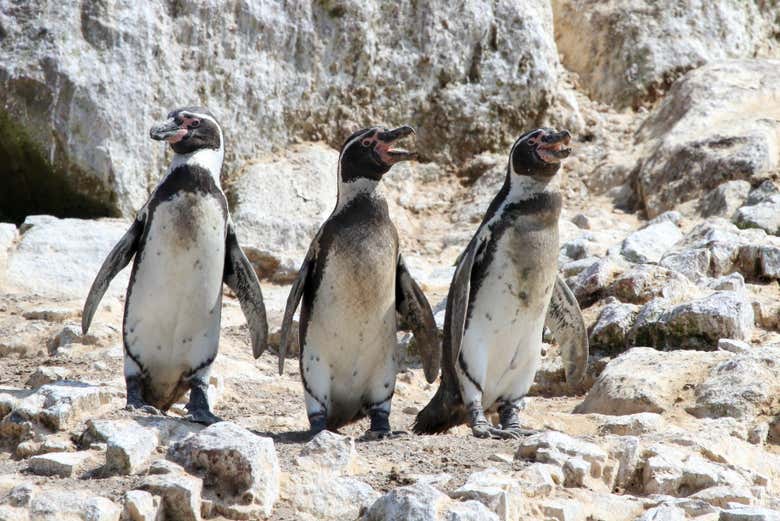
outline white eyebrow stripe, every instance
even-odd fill
[[[212,117],[206,114],[188,111],[183,111],[179,114],[186,117],[193,117],[207,120],[213,123],[216,127],[219,133],[220,143],[220,148],[224,147],[224,140],[223,133],[221,127],[217,121]]]

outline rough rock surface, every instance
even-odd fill
[[[705,63],[730,58],[753,58],[766,44],[768,35],[772,30],[770,13],[765,18],[756,3],[742,2],[713,2],[690,0],[682,4],[669,0],[615,0],[608,2],[594,2],[586,0],[553,0],[556,40],[565,66],[580,74],[586,88],[593,97],[621,108],[639,105],[657,100],[680,75]]]
[[[229,189],[228,196],[231,201],[231,211],[240,243],[260,274],[283,280],[294,278],[311,240],[322,222],[332,211],[336,201],[338,152],[325,144],[298,145],[285,152],[284,157],[272,156],[254,161],[245,167]]]
[[[686,386],[694,382],[703,382],[708,369],[718,362],[731,359],[730,354],[721,352],[677,351],[663,352],[648,348],[637,347],[629,350],[609,363],[583,401],[577,408],[577,412],[622,415],[644,412],[663,413],[673,407],[678,393]],[[658,374],[664,374],[663,378],[659,379]]]
[[[380,519],[515,519],[633,521],[644,519],[771,519],[780,508],[780,379],[780,239],[770,225],[746,228],[735,215],[771,205],[777,196],[777,66],[763,58],[723,62],[710,57],[768,27],[755,52],[775,52],[780,26],[776,1],[695,3],[562,0],[537,2],[400,3],[339,1],[245,2],[56,3],[0,2],[0,102],[0,154],[0,218],[22,225],[0,224],[0,520],[172,520],[269,518],[281,521]],[[296,352],[280,377],[272,350],[252,358],[245,318],[232,291],[223,294],[220,351],[211,369],[210,402],[225,423],[206,428],[183,419],[186,396],[163,416],[124,410],[122,327],[124,273],[98,309],[88,336],[79,331],[80,310],[90,281],[127,222],[84,218],[114,210],[130,215],[153,186],[169,153],[144,135],[166,107],[200,102],[214,108],[225,125],[228,157],[222,181],[240,237],[260,275],[271,331],[278,331],[290,287],[286,282],[335,197],[336,148],[352,129],[369,124],[415,124],[420,160],[396,165],[381,182],[405,258],[442,327],[453,266],[505,178],[509,143],[534,124],[573,125],[573,151],[560,170],[559,268],[580,303],[592,344],[585,379],[575,387],[567,383],[555,337],[546,333],[542,362],[519,414],[522,426],[535,432],[519,440],[474,439],[465,424],[438,436],[396,435],[375,442],[362,439],[368,418],[310,439]],[[393,431],[407,431],[436,388],[425,381],[411,334],[400,332],[395,353],[399,368],[389,421]],[[594,102],[593,77],[559,68],[557,51],[565,64],[587,55],[624,68],[599,88],[630,84],[632,101]],[[707,64],[673,81],[686,68],[635,76],[644,57],[662,68],[702,45]],[[50,194],[33,205],[20,194],[20,182]],[[81,219],[34,216],[39,202]],[[638,34],[612,34],[613,48],[600,47],[611,27],[637,27]],[[550,12],[577,8],[556,22],[557,49],[552,46]],[[708,13],[733,13],[730,19],[696,17],[706,7]],[[631,18],[598,20],[599,12],[631,14]],[[257,500],[274,493],[272,512]],[[674,47],[681,54],[647,55]],[[99,168],[51,168],[79,163]],[[73,182],[94,201],[71,191]],[[763,21],[738,14],[758,12]]]
[[[437,521],[451,520],[466,521],[474,520],[496,521],[500,518],[477,501],[454,502],[446,495],[430,485],[418,483],[414,485],[398,488],[379,498],[368,510],[360,521],[400,521],[404,520]]]
[[[636,184],[639,198],[649,217],[653,217],[677,204],[693,199],[714,188],[724,181],[740,179],[757,182],[777,168],[779,159],[777,155],[779,122],[766,116],[780,113],[780,62],[771,60],[733,60],[713,63],[691,71],[673,85],[668,94],[644,122],[636,137],[644,149],[636,166]]]
[[[233,510],[246,512],[245,515],[270,515],[279,494],[279,465],[273,443],[271,439],[258,436],[230,422],[218,422],[181,442],[173,446],[171,453],[173,459],[196,471],[202,471],[205,475],[206,484],[215,486],[220,500],[216,505],[217,510],[231,518],[234,514]]]
[[[695,389],[696,403],[690,410],[693,415],[718,418],[724,416],[742,419],[752,419],[759,415],[771,416],[780,414],[780,348],[763,347],[757,350],[739,354],[712,367],[708,378]]]
[[[505,144],[526,127],[554,117],[566,124],[578,120],[574,99],[558,86],[560,67],[552,32],[552,9],[548,3],[473,0],[459,7],[439,1],[409,6],[376,1],[315,4],[305,1],[252,5],[233,0],[180,6],[160,0],[143,5],[44,2],[4,4],[1,12],[4,38],[0,44],[0,101],[4,116],[16,121],[20,131],[56,175],[65,176],[68,188],[129,217],[140,207],[165,164],[164,147],[148,138],[146,130],[169,109],[186,104],[206,104],[221,120],[227,142],[228,172],[272,145],[284,145],[296,138],[323,139],[335,146],[366,122],[396,125],[412,122],[420,126],[419,147],[428,158],[458,159]],[[133,100],[133,110],[126,110],[128,100]],[[39,174],[42,183],[52,182]],[[115,124],[119,114],[124,124]]]
[[[107,255],[126,231],[128,223],[122,220],[110,219],[96,221],[65,219],[59,219],[49,216],[30,216],[25,221],[19,243],[9,256],[4,279],[4,287],[15,293],[31,293],[52,298],[85,298],[94,278]],[[109,288],[108,295],[117,296],[125,294],[130,269],[127,269],[115,278]]]

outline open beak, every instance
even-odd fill
[[[170,118],[163,123],[153,126],[150,130],[150,137],[153,139],[162,141],[163,140],[173,143],[180,141],[187,135],[188,130],[179,126],[173,118]]]
[[[568,147],[571,140],[571,134],[566,130],[558,132],[548,133],[542,136],[539,143],[536,147],[536,152],[543,161],[547,163],[558,163],[563,159],[567,158],[570,154],[572,149]]]
[[[402,148],[397,148],[393,146],[395,142],[415,133],[414,129],[411,126],[405,125],[392,130],[381,132],[378,136],[378,140],[374,148],[375,153],[379,156],[380,160],[387,165],[392,165],[398,162],[416,158],[417,154]]]

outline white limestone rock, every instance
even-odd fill
[[[776,510],[758,507],[737,507],[725,509],[721,511],[719,516],[718,521],[780,521],[780,510]]]
[[[90,451],[78,451],[76,452],[53,452],[40,455],[34,456],[29,459],[29,469],[33,474],[45,476],[56,476],[64,478],[71,477],[77,477],[96,459],[95,455]]]
[[[664,221],[646,227],[635,232],[628,236],[623,242],[621,249],[621,253],[628,261],[639,263],[657,263],[667,251],[671,249],[677,242],[683,238],[683,234],[673,222],[669,221]]]
[[[575,128],[583,125],[573,98],[558,85],[561,69],[552,32],[552,11],[549,4],[527,0],[494,2],[473,0],[457,6],[439,1],[413,6],[378,1],[319,4],[298,0],[288,3],[248,4],[233,0],[220,0],[171,8],[159,0],[144,5],[44,2],[2,8],[4,37],[0,45],[0,107],[73,189],[128,217],[142,205],[167,162],[167,147],[150,139],[145,130],[169,110],[184,104],[204,104],[218,117],[227,142],[226,173],[230,176],[256,155],[299,139],[323,140],[336,147],[352,132],[367,124],[397,125],[415,122],[420,127],[417,148],[426,159],[455,161],[508,144],[519,132],[545,119]],[[128,99],[143,110],[127,111]],[[376,42],[394,42],[377,48]]]
[[[739,209],[734,217],[734,221],[737,226],[741,228],[758,228],[763,230],[772,235],[780,235],[780,194],[775,194],[763,201],[751,206],[744,206]]]
[[[231,213],[240,243],[260,275],[279,281],[288,281],[294,279],[311,241],[321,224],[335,207],[337,192],[337,175],[338,151],[323,143],[297,144],[281,154],[276,154],[256,160],[243,169],[235,181],[231,183],[228,194],[232,202]]]
[[[631,349],[609,362],[583,401],[574,410],[579,413],[595,413],[611,415],[627,415],[645,412],[662,413],[671,409],[675,404],[679,392],[688,384],[705,381],[710,368],[719,362],[729,360],[732,354],[722,352],[680,351],[663,352],[643,347]]]
[[[780,107],[780,63],[776,60],[747,59],[717,61],[692,70],[673,84],[666,96],[643,123],[636,135],[639,159],[636,165],[638,196],[649,216],[653,217],[683,202],[694,199],[715,188],[725,179],[753,181],[766,177],[778,167],[779,122],[766,119],[766,113],[775,113]],[[728,33],[728,40],[732,41],[732,33]]]
[[[163,517],[162,504],[160,498],[142,490],[130,490],[125,493],[124,498],[124,509],[125,517],[130,521],[158,521]]]
[[[204,473],[208,482],[216,487],[220,500],[215,502],[216,510],[229,518],[236,512],[245,511],[247,515],[258,515],[271,516],[274,504],[279,496],[280,469],[273,442],[270,438],[260,437],[241,427],[230,422],[223,421],[213,424],[194,435],[174,445],[169,453],[172,458],[186,467]]]
[[[70,375],[70,371],[67,367],[45,366],[39,366],[31,376],[27,380],[25,383],[28,386],[33,388],[52,383],[68,379]]]
[[[494,468],[489,468],[470,475],[467,479],[466,483],[451,493],[451,497],[462,500],[475,500],[481,502],[497,515],[501,521],[513,521],[520,517],[522,509],[522,492],[518,480],[501,472]]]
[[[324,429],[303,446],[295,461],[298,466],[310,474],[335,475],[339,476],[355,474],[359,469],[361,462],[355,449],[355,442],[353,438],[328,431]]]
[[[46,298],[59,298],[82,299],[86,297],[94,278],[107,255],[129,227],[129,222],[117,219],[86,220],[78,219],[60,219],[49,216],[29,216],[25,221],[26,228],[16,247],[10,254],[3,288],[10,293],[34,294]],[[107,296],[117,297],[125,294],[130,270],[126,269],[114,278],[107,292]]]
[[[563,469],[566,486],[575,487],[581,487],[585,486],[603,488],[610,488],[615,477],[613,462],[609,458],[608,453],[596,444],[569,436],[563,433],[552,431],[546,431],[523,438],[515,454],[515,460],[530,460],[538,462],[555,464]]]
[[[361,521],[485,521],[498,521],[499,517],[481,503],[472,500],[464,502],[453,501],[448,496],[431,486],[426,484],[418,483],[413,485],[396,488],[376,500],[362,517]]]
[[[776,401],[780,393],[780,347],[761,347],[734,356],[713,366],[709,371],[709,375],[695,390],[696,402],[688,411],[699,417],[717,418],[722,417],[731,417],[740,420],[751,420],[760,414],[776,415],[780,413],[780,404]]]
[[[556,28],[556,40],[565,66],[579,74],[584,87],[594,98],[621,108],[636,106],[651,102],[660,97],[672,82],[687,71],[709,62],[730,58],[752,58],[764,48],[772,31],[771,9],[768,5],[763,12],[757,5],[744,3],[689,1],[682,10],[672,0],[652,1],[619,0],[610,2],[590,2],[583,0],[554,0],[553,4]]]
[[[637,521],[686,521],[686,512],[681,508],[671,505],[662,505],[648,509],[644,514],[635,520]]]
[[[139,488],[162,498],[162,503],[166,519],[170,519],[178,521],[201,521],[201,496],[203,488],[203,482],[200,478],[183,473],[173,472],[166,474],[153,474],[146,477],[141,483]]]
[[[40,430],[47,432],[65,430],[75,427],[84,418],[99,414],[111,408],[120,406],[123,391],[109,386],[101,386],[72,381],[61,381],[44,385],[33,390],[14,390],[6,389],[0,390],[0,434],[21,441],[30,437],[33,431]]]
[[[627,304],[616,302],[605,306],[597,318],[596,323],[592,326],[590,334],[590,346],[594,348],[599,348],[611,351],[619,352],[626,348],[626,338],[633,325],[639,310],[638,306],[631,304]]]
[[[745,292],[731,291],[716,291],[710,295],[674,305],[661,299],[657,299],[647,304],[640,312],[629,335],[629,343],[636,345],[650,345],[656,347],[670,349],[686,348],[695,349],[716,349],[720,338],[731,338],[739,340],[749,340],[753,331],[755,318],[752,304]]]
[[[65,490],[50,488],[35,495],[31,501],[29,507],[30,519],[36,521],[60,521],[66,519],[84,521],[119,521],[121,509],[116,503],[104,497],[94,495],[85,491],[69,489]]]

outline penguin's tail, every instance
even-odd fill
[[[467,418],[466,411],[459,396],[453,396],[451,391],[448,390],[445,385],[441,385],[432,399],[418,414],[412,427],[413,432],[417,434],[438,434],[443,433],[453,427],[466,422]]]

